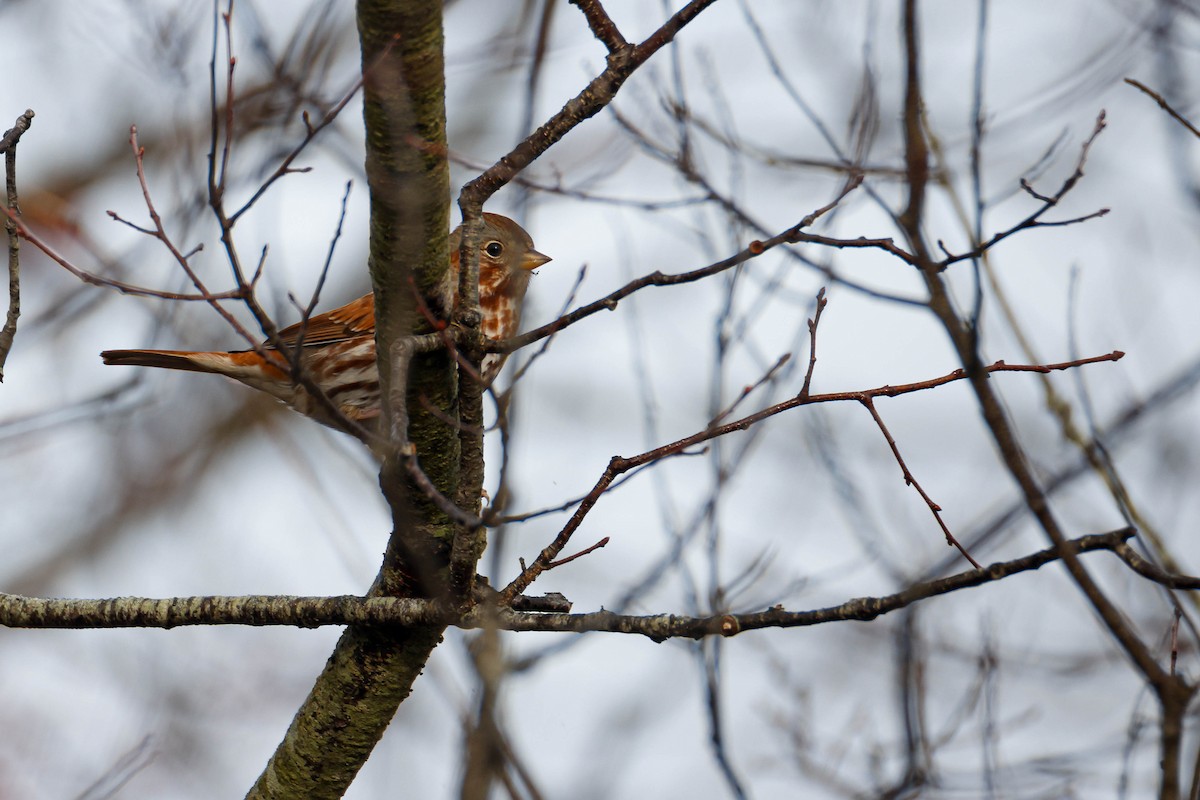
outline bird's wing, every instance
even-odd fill
[[[343,306],[308,319],[307,323],[298,323],[279,331],[279,338],[284,345],[295,345],[303,329],[303,346],[328,344],[334,342],[374,334],[375,327],[374,304],[374,294],[367,294]]]

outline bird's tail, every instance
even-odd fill
[[[108,350],[100,354],[105,364],[114,365],[141,366],[208,373],[222,373],[215,360],[202,358],[211,354],[180,351],[153,350]]]

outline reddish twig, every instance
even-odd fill
[[[457,330],[435,314],[426,301],[416,283],[415,275],[409,274],[407,280],[416,305],[417,309],[430,327],[434,329],[433,335],[438,337],[442,346],[457,363],[461,370],[472,380],[484,387],[485,391],[490,390],[491,386],[485,386],[483,376],[469,360],[463,356],[457,345]]]
[[[137,178],[142,192],[144,202],[153,227],[142,231],[159,241],[168,251],[193,285],[214,310],[244,339],[253,347],[258,347],[258,340],[231,315],[217,300],[220,299],[210,292],[200,277],[193,269],[187,256],[182,253],[167,233],[161,218],[153,201],[146,176],[144,161],[145,149],[139,145],[137,126],[131,125],[129,141],[134,154]],[[243,299],[248,285],[240,281],[237,289],[230,293],[233,298]],[[270,362],[278,361],[278,358],[271,358],[264,349],[260,354]],[[118,221],[125,222],[114,211],[108,211],[109,216]],[[280,362],[281,367],[287,366]]]
[[[715,203],[724,211],[739,222],[762,236],[769,236],[769,231],[734,200],[725,194],[690,163],[679,159],[676,149],[657,144],[617,111],[613,110],[615,121],[649,154],[678,171],[683,178],[701,189],[705,200]],[[899,295],[879,290],[840,275],[828,265],[819,263],[794,250],[784,250],[784,254],[821,273],[833,282],[873,298],[923,308],[927,302],[923,299]],[[912,255],[895,246],[891,238],[883,238],[863,246],[891,246],[893,254],[911,264]],[[864,177],[863,171],[847,163],[851,170],[846,179],[860,185]],[[864,191],[886,211],[888,207],[869,184],[864,184]],[[850,240],[834,240],[840,242]]]
[[[768,418],[800,406],[820,403],[854,401],[865,404],[878,397],[890,397],[925,390],[967,378],[966,370],[958,369],[944,376],[919,382],[895,386],[888,385],[864,391],[840,392],[793,397],[735,421],[703,430],[689,436],[629,458],[614,456],[592,489],[582,499],[574,514],[552,542],[545,547],[534,561],[502,591],[506,601],[523,592],[559,555],[590,511],[619,476],[633,469],[659,460],[715,438],[737,431],[743,431]],[[1125,355],[1120,350],[1109,354],[1047,365],[1010,365],[1002,361],[981,368],[983,372],[1051,372],[1103,361],[1116,361]]]
[[[556,506],[544,508],[529,512],[485,519],[489,527],[495,527],[516,522],[522,522],[532,519],[552,514],[565,512],[580,503],[587,496],[586,494],[571,499]],[[696,451],[683,451],[671,454],[664,458],[690,457],[706,455],[708,451],[707,447]],[[626,482],[636,476],[640,470],[631,470],[609,487],[610,492],[614,491]]]
[[[577,553],[550,563],[547,567],[547,571],[569,563],[607,545],[611,538],[606,536],[591,546]]]
[[[866,407],[882,433],[902,471],[906,485],[912,486],[926,503],[945,536],[948,544],[958,549],[962,554],[977,570],[982,566],[977,562],[951,532],[941,515],[942,508],[926,492],[909,469],[900,452],[894,438],[879,414],[877,409],[871,397],[864,397],[860,402]]]
[[[20,236],[57,264],[81,281],[94,286],[110,288],[124,294],[190,302],[235,299],[240,295],[237,290],[214,293],[178,293],[157,290],[102,276],[74,265],[28,228],[17,218],[6,209],[0,208],[9,220],[13,222]]]

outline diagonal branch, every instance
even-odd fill
[[[597,76],[559,111],[511,151],[463,188],[459,201],[464,220],[478,217],[484,202],[583,121],[595,115],[611,103],[624,82],[643,64],[660,49],[671,42],[680,31],[716,0],[691,0],[641,43],[617,48],[610,53],[606,69]],[[604,22],[607,16],[594,2],[581,4],[595,32],[598,24],[607,47],[617,44],[616,36]]]
[[[767,239],[751,241],[744,249],[729,257],[700,268],[686,272],[669,274],[657,271],[636,279],[605,296],[536,329],[504,341],[489,344],[486,349],[490,352],[509,353],[552,335],[598,312],[615,310],[621,300],[643,289],[650,287],[679,285],[699,281],[747,262],[781,245],[802,242],[814,242],[834,247],[857,248],[882,248],[889,251],[895,249],[891,239],[838,239],[807,234],[803,231],[833,209],[862,182],[860,176],[847,182],[833,201],[807,215],[795,225]]]
[[[1016,224],[991,236],[988,240],[964,253],[951,255],[941,242],[937,242],[947,257],[938,262],[938,268],[943,270],[954,263],[978,257],[991,249],[1000,242],[1021,231],[1041,227],[1059,227],[1076,224],[1107,215],[1110,209],[1102,208],[1085,215],[1065,220],[1043,221],[1042,216],[1060,203],[1065,196],[1077,185],[1084,175],[1084,170],[1091,147],[1106,126],[1105,113],[1101,112],[1098,116],[1093,130],[1081,147],[1074,171],[1064,181],[1053,195],[1043,195],[1034,190],[1029,182],[1022,178],[1021,187],[1026,193],[1042,203],[1038,209]]]
[[[628,47],[628,43],[604,8],[598,0],[570,0],[571,4],[576,5],[584,15],[591,30],[596,38],[606,46],[610,53],[616,53]]]
[[[871,415],[884,437],[894,457],[901,469],[905,483],[914,488],[928,507],[942,530],[948,544],[957,549],[972,566],[978,569],[982,567],[952,533],[942,516],[942,507],[934,501],[920,484],[908,467],[893,437],[879,413],[872,398],[868,396],[861,401]]]
[[[894,386],[888,385],[867,390],[818,394],[799,394],[735,421],[707,428],[689,436],[631,457],[614,456],[592,489],[583,497],[571,518],[555,538],[503,591],[504,599],[511,599],[520,594],[557,559],[593,507],[620,476],[636,468],[653,463],[710,440],[738,431],[743,431],[764,420],[800,406],[820,403],[854,401],[872,407],[874,398],[896,396],[929,389],[969,377],[965,370],[959,369],[941,377],[915,383]],[[1074,361],[1043,365],[1012,365],[999,361],[981,369],[984,378],[994,372],[1033,372],[1042,373],[1067,369],[1090,363],[1119,360],[1125,353],[1115,351],[1108,354]]]

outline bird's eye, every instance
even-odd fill
[[[485,247],[485,251],[491,258],[497,258],[503,253],[503,245],[497,241],[491,241]]]

